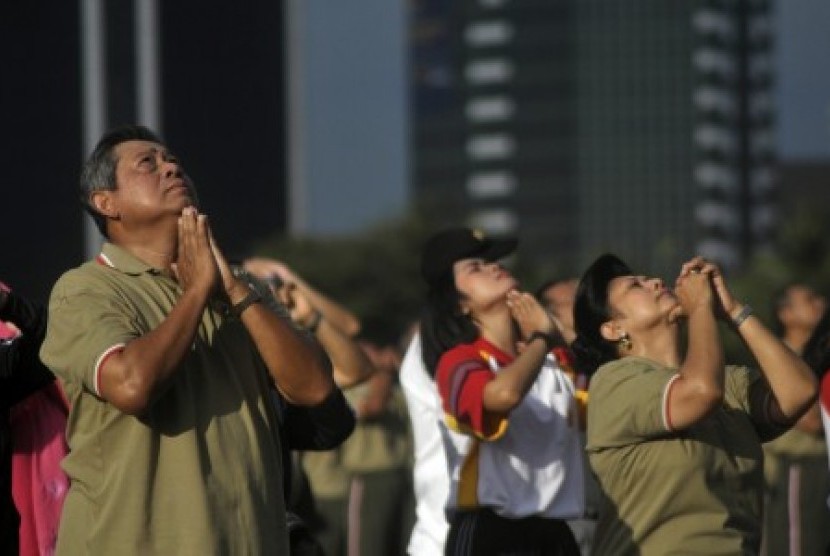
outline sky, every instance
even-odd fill
[[[776,55],[777,133],[778,152],[781,160],[823,160],[830,163],[830,0],[780,0],[774,3],[778,11]]]
[[[296,25],[289,34],[289,159],[294,172],[290,179],[295,197],[303,204],[295,214],[292,231],[320,235],[355,232],[370,224],[395,218],[403,214],[408,197],[407,184],[407,54],[406,3],[402,0],[363,0],[359,2],[334,2],[307,0],[290,1],[289,18]]]

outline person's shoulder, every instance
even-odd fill
[[[53,300],[86,293],[96,294],[109,289],[117,278],[117,272],[112,269],[94,261],[89,261],[63,273],[53,286],[51,296]]]
[[[658,364],[645,358],[635,357],[623,357],[618,359],[608,362],[599,367],[592,380],[603,378],[607,379],[607,377],[636,375],[653,372],[663,368]]]
[[[447,365],[453,365],[459,362],[470,359],[474,360],[485,361],[485,356],[477,343],[473,342],[474,343],[459,344],[443,353],[439,359],[438,366],[440,368]]]
[[[113,270],[101,264],[94,260],[90,260],[83,263],[73,268],[66,270],[59,278],[57,284],[68,283],[74,283],[99,276],[104,275],[106,271]]]
[[[462,365],[471,367],[478,366],[487,366],[487,353],[481,349],[476,341],[471,343],[457,345],[443,353],[438,362],[436,373],[436,378],[439,379],[453,373],[455,369]]]
[[[607,388],[614,388],[628,382],[633,382],[661,375],[672,375],[674,371],[647,359],[636,357],[623,357],[602,365],[592,377],[590,384],[590,390],[595,391]]]

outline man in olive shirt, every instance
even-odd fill
[[[125,127],[105,134],[85,165],[81,181],[81,200],[109,241],[98,258],[64,274],[51,295],[48,333],[41,352],[42,359],[63,381],[71,407],[67,431],[70,454],[63,463],[72,483],[64,508],[58,542],[58,554],[287,554],[282,456],[277,419],[269,389],[275,385],[287,402],[300,406],[319,406],[334,390],[329,362],[308,336],[301,335],[286,318],[268,309],[244,279],[234,276],[214,242],[205,216],[197,213],[194,188],[176,159],[153,133],[142,127]]]

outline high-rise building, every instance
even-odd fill
[[[518,234],[523,239],[521,248],[542,258],[563,260],[578,238],[575,217],[576,128],[574,25],[574,3],[568,0],[528,0],[516,3],[503,0],[453,1],[425,0],[415,2],[412,31],[414,188],[437,225],[456,224],[481,228],[497,235]]]
[[[764,0],[668,2],[660,0],[569,0],[513,2],[508,0],[426,1],[417,2],[413,24],[414,185],[421,198],[444,221],[468,222],[495,233],[517,233],[537,262],[557,261],[574,271],[604,250],[615,251],[637,266],[670,275],[680,262],[700,251],[734,268],[756,246],[768,243],[773,223],[771,157],[770,47],[769,2]]]
[[[697,40],[693,60],[696,77],[693,99],[697,116],[694,137],[697,156],[695,175],[700,197],[696,210],[699,231],[697,245],[698,252],[721,262],[728,267],[737,267],[755,252],[772,249],[776,221],[774,158],[772,39],[773,28],[769,0],[740,0],[731,2],[707,1],[694,13],[693,27]]]
[[[663,274],[676,271],[678,262],[693,252],[695,232],[694,209],[697,197],[692,174],[694,159],[692,136],[695,117],[691,98],[694,81],[692,58],[694,38],[690,24],[696,7],[694,2],[580,0],[574,2],[578,7],[577,85],[578,111],[578,178],[579,244],[582,257],[591,258],[604,251],[615,251],[636,267]]]

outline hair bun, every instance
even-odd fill
[[[575,366],[578,372],[590,376],[602,365],[616,358],[616,353],[600,349],[592,342],[588,340],[580,334],[573,342],[570,347],[575,357]]]

